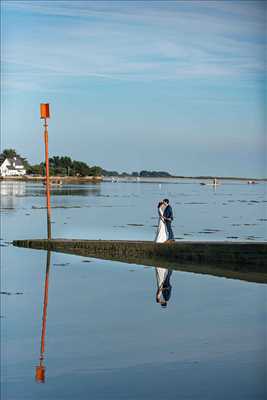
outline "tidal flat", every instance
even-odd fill
[[[156,266],[145,266],[52,252],[49,256],[45,251],[17,248],[11,244],[14,239],[46,238],[45,190],[42,184],[19,182],[0,182],[1,194],[1,366],[1,399],[31,400],[36,399],[86,399],[90,397],[101,400],[116,399],[226,399],[240,400],[245,398],[259,400],[266,399],[266,311],[267,289],[266,284],[182,271],[173,271],[170,279],[171,294],[165,309],[156,300]],[[171,183],[105,182],[99,184],[67,185],[52,190],[52,236],[59,238],[74,239],[131,240],[154,240],[157,219],[157,202],[168,196],[174,209],[174,233],[179,240],[236,241],[266,241],[266,183],[251,185],[241,182],[226,182],[215,189],[191,180]],[[40,366],[40,352],[45,282],[49,284],[44,349],[42,362],[45,369],[44,383],[36,383],[36,367]]]

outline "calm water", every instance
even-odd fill
[[[1,358],[1,400],[34,399],[194,399],[265,399],[267,394],[266,385],[266,360],[267,304],[266,285],[182,272],[173,272],[171,278],[172,293],[167,308],[162,308],[156,301],[156,276],[153,268],[56,253],[52,253],[49,275],[49,293],[44,360],[45,369],[45,384],[35,382],[35,368],[39,365],[43,303],[47,256],[46,252],[13,247],[9,242],[14,239],[46,237],[46,224],[44,188],[37,184],[18,184],[1,182]],[[266,184],[251,185],[230,182],[215,189],[190,181],[179,184],[168,181],[160,183],[103,183],[99,185],[69,185],[53,190],[52,229],[54,237],[100,239],[124,239],[153,240],[157,221],[155,207],[159,199],[169,197],[175,213],[174,229],[177,240],[266,240]]]

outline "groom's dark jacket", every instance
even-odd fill
[[[173,220],[173,213],[172,208],[169,204],[165,209],[163,214],[164,218],[171,218],[169,219]]]

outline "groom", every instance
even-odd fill
[[[173,213],[172,208],[169,204],[169,200],[168,199],[164,199],[163,201],[166,207],[163,214],[163,217],[166,224],[166,226],[168,233],[168,241],[174,241],[174,235],[172,229],[171,224],[173,220]]]

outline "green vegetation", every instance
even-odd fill
[[[61,156],[55,156],[49,159],[49,164],[50,176],[98,176],[102,174],[102,170],[101,167],[95,166],[89,167],[85,162],[81,161],[73,160],[69,157],[65,156],[59,157]],[[32,165],[27,172],[31,174],[38,174],[45,175],[45,163],[43,162],[36,165]]]
[[[102,170],[102,175],[105,176],[127,177],[171,177],[172,175],[167,172],[163,171],[157,171],[143,170],[139,172],[135,171],[131,173],[124,172],[120,173],[116,171],[112,171]]]
[[[89,167],[85,162],[81,161],[73,160],[69,157],[65,156],[54,156],[51,158],[49,158],[49,162],[50,176],[98,176],[102,174],[102,168],[98,166]],[[5,149],[0,155],[0,160],[3,161],[7,158],[11,158],[15,157],[20,158],[26,170],[27,174],[40,175],[45,176],[45,163],[36,164],[32,165],[28,163],[27,159],[18,154],[15,149]]]
[[[142,170],[140,173],[140,177],[171,177],[171,174],[167,173],[169,172],[161,171],[150,171]]]
[[[19,155],[17,154],[15,149],[5,149],[1,154],[1,159],[2,157],[5,158],[9,158],[18,157]]]
[[[155,171],[143,170],[139,172],[135,171],[131,173],[125,172],[120,173],[116,171],[111,171],[105,170],[98,166],[90,166],[86,163],[82,161],[73,160],[67,156],[54,156],[49,159],[49,164],[50,176],[76,176],[80,177],[89,176],[101,176],[134,177],[171,177],[170,173],[163,171]],[[38,175],[45,176],[45,162],[40,162],[42,163],[32,165],[28,163],[27,159],[21,156],[17,153],[15,149],[5,149],[0,155],[0,160],[4,160],[6,158],[10,158],[17,157],[21,159],[26,170],[27,174]]]

